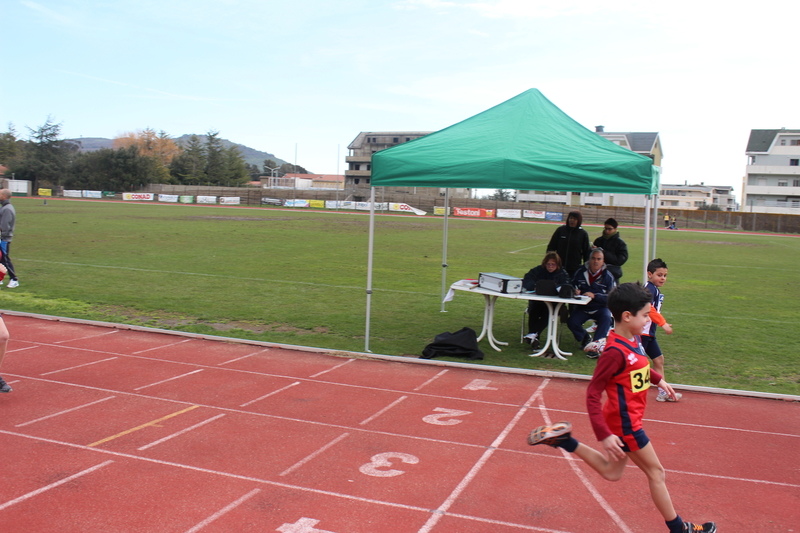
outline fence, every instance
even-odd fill
[[[658,208],[657,224],[662,224],[665,215],[674,218],[678,229],[732,230],[758,232],[793,233],[800,234],[800,215],[767,213],[758,213]],[[324,189],[274,189],[176,185],[152,184],[145,187],[144,192],[201,196],[240,197],[242,205],[263,206],[262,198],[285,200],[300,198],[307,200],[345,200],[348,196],[347,191]],[[581,206],[571,206],[563,204],[507,201],[463,198],[451,198],[448,204],[452,207],[495,209],[522,209],[561,212],[566,220],[567,212],[578,209],[582,212],[584,223],[602,225],[607,218],[613,217],[622,225],[644,226],[645,208],[585,205]],[[376,192],[376,202],[390,202],[405,203],[432,214],[435,207],[444,207],[444,197],[430,194],[388,193],[378,188]]]

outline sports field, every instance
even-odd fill
[[[22,285],[0,291],[1,309],[135,324],[337,350],[364,350],[368,216],[359,214],[204,206],[132,204],[128,203],[14,198],[19,221],[12,251]],[[668,378],[671,382],[789,394],[800,394],[800,341],[795,333],[800,317],[796,269],[800,258],[800,237],[662,230],[658,237],[658,253],[670,266],[663,312],[676,333],[658,337],[666,356]],[[370,349],[376,353],[417,356],[436,334],[469,326],[479,331],[483,312],[481,299],[460,294],[440,313],[442,220],[434,217],[379,216],[376,223],[374,287]],[[520,276],[540,262],[555,223],[450,219],[447,283],[495,271]],[[482,342],[487,364],[590,374],[595,362],[582,356],[569,334],[562,335],[562,346],[577,353],[567,361],[528,358],[526,346],[517,343],[524,302],[499,301],[495,316],[495,336],[511,343],[500,353]],[[632,254],[623,281],[637,281],[642,269],[643,230],[621,226],[620,231]],[[593,239],[601,233],[601,227],[586,227]]]

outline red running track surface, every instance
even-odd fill
[[[0,397],[0,447],[3,457],[0,491],[0,530],[26,532],[102,532],[463,533],[667,531],[650,500],[646,478],[633,466],[618,483],[611,483],[556,449],[526,445],[528,431],[548,421],[571,420],[576,438],[596,447],[583,403],[586,382],[448,366],[369,359],[178,335],[5,315],[12,339],[1,372],[15,390]],[[800,530],[800,408],[799,403],[686,391],[679,403],[649,402],[645,426],[668,473],[668,483],[677,511],[689,521],[716,520],[720,532]]]

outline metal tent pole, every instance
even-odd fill
[[[441,312],[446,312],[445,308],[446,284],[447,258],[448,232],[449,199],[449,188],[445,188],[445,208],[443,230],[442,275],[441,300]]]
[[[371,301],[372,289],[373,254],[374,242],[374,227],[375,211],[374,207],[375,195],[375,189],[371,186],[370,201],[369,234],[368,245],[368,268],[367,272],[366,305],[365,343],[365,352],[371,353],[369,348],[370,334]]]

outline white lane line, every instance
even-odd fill
[[[75,369],[84,367],[96,364],[113,360],[118,359],[118,357],[113,357],[104,359],[83,364],[74,366],[52,371],[45,373],[40,374],[40,376],[45,376],[57,373]]]
[[[176,376],[157,382],[146,385],[134,389],[132,389],[136,391],[161,384],[171,381],[183,378],[203,371],[205,369],[200,369],[184,374]]]
[[[17,352],[41,347],[44,345],[38,344],[34,344],[34,345],[21,348],[17,348],[12,350],[7,350],[6,353],[8,353]]]
[[[306,457],[293,465],[278,475],[284,476],[299,468],[339,442],[349,436],[349,433],[343,433],[343,434]]]
[[[54,344],[66,343],[70,342],[74,342],[87,339],[95,338],[107,335],[118,333],[121,330],[113,330],[115,331],[106,332],[87,336],[78,338],[59,341],[54,341]]]
[[[195,533],[237,507],[260,492],[260,489],[255,489],[251,491],[207,518],[190,529],[185,533]]]
[[[15,425],[15,427],[23,427],[44,420],[58,416],[81,409],[115,398],[115,396],[111,396],[102,399],[68,409],[32,420],[19,424]]]
[[[113,463],[113,460],[107,461],[56,482],[26,494],[17,498],[0,505],[0,510],[3,510],[15,504],[19,503],[37,495],[71,481]]]
[[[543,246],[546,246],[546,244],[541,244],[529,247],[528,247],[521,249],[508,252],[512,254],[537,248],[539,248]]]
[[[390,404],[371,416],[361,422],[360,421],[360,425],[365,425],[378,417],[398,404],[404,400],[409,397],[404,395],[399,398]]]
[[[431,378],[414,389],[412,390],[416,391],[420,390],[449,371],[446,369],[441,371],[437,374]]]
[[[567,459],[569,464],[573,471],[602,508],[624,533],[633,533],[632,531],[600,493],[579,467],[577,463],[565,449],[558,448],[562,455]],[[539,409],[546,424],[551,426],[551,421],[542,397],[539,402]]]
[[[198,428],[203,426],[209,423],[225,416],[225,414],[221,414],[211,418],[172,434],[164,437],[141,447],[137,448],[138,451],[142,451],[172,439],[176,437]]]
[[[327,373],[337,369],[347,364],[351,363],[355,361],[355,359],[349,359],[344,362],[334,366],[326,370],[322,371],[310,376],[310,378],[315,378],[319,376]]]
[[[194,339],[185,339],[183,340],[150,348],[143,350],[133,352],[134,355],[145,353],[149,351],[157,350],[174,346],[182,344],[190,341]]]
[[[469,484],[477,475],[526,412],[550,381],[550,378],[544,380],[533,394],[522,407],[518,410],[516,414],[481,457],[442,504],[434,511],[429,519],[418,531],[418,533],[427,533],[431,531]]]
[[[220,363],[216,366],[222,366],[231,363],[235,362],[252,357],[259,354],[269,351],[269,349],[263,349],[244,356]]]
[[[291,384],[271,392],[265,395],[245,403],[240,405],[240,407],[245,407],[262,400],[273,395],[284,391],[292,387],[299,385],[302,382],[295,382]]]

